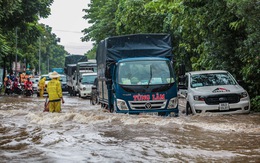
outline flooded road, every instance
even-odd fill
[[[43,112],[45,98],[30,97],[26,98],[22,96],[6,96],[0,95],[0,162],[53,162],[57,163],[84,162],[100,162],[104,163],[125,162],[155,163],[162,162],[260,162],[260,114],[236,115],[206,115],[186,116],[182,114],[178,117],[162,117],[150,115],[132,115],[109,113],[102,109],[97,105],[92,107],[88,99],[83,99],[76,97],[64,96],[65,102],[62,106],[62,113],[51,113]]]

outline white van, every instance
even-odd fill
[[[195,71],[186,73],[184,77],[185,81],[182,86],[179,83],[179,97],[186,100],[185,104],[186,104],[185,108],[186,114],[209,113],[231,114],[244,113],[250,113],[250,99],[247,91],[243,89],[229,72],[222,70],[211,70],[209,71]]]

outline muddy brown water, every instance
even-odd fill
[[[73,162],[138,162],[142,163],[159,162],[260,162],[260,114],[256,113],[252,113],[244,115],[216,115],[212,114],[191,116],[187,116],[181,113],[179,117],[161,117],[153,115],[134,115],[110,113],[100,108],[100,105],[90,105],[89,99],[82,99],[78,97],[72,97],[64,95],[65,102],[62,106],[62,113],[51,113],[43,112],[45,98],[14,96],[8,96],[0,95],[0,162],[56,162],[60,163]]]

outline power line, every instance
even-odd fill
[[[52,30],[55,31],[63,32],[72,33],[78,33],[82,34],[84,33],[76,31],[62,30]]]

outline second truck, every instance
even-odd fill
[[[178,108],[177,87],[173,65],[173,56],[172,51],[171,38],[169,34],[136,34],[132,35],[110,37],[100,42],[97,51],[96,58],[98,69],[98,83],[99,101],[103,107],[112,112],[133,114],[148,113],[157,113],[160,115],[166,116],[172,114],[177,117],[179,112]]]

